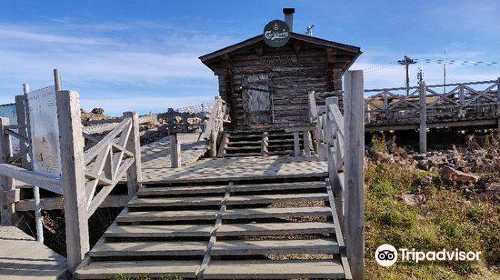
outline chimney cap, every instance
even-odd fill
[[[283,8],[283,13],[286,14],[291,14],[295,13],[295,8]]]

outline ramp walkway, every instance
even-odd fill
[[[67,268],[66,259],[53,251],[16,227],[12,226],[0,226],[0,279],[19,280],[35,279],[38,280],[48,280],[63,279],[67,276],[66,272]]]

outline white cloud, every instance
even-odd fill
[[[23,30],[16,26],[0,25],[0,38],[3,38],[3,40],[9,40],[7,39],[23,41],[24,42],[29,41],[47,43],[79,44],[84,45],[95,45],[110,44],[111,40],[104,38],[83,37],[71,36],[65,36],[50,34],[43,33],[36,31],[29,31]]]

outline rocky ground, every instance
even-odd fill
[[[472,279],[500,279],[500,205],[499,201],[500,167],[500,131],[492,131],[485,139],[477,140],[475,136],[470,136],[466,144],[444,150],[432,149],[427,153],[419,153],[397,145],[395,139],[386,140],[383,136],[373,136],[371,144],[366,147],[365,186],[365,236],[367,279],[455,279],[459,280]],[[433,251],[445,248],[449,249],[458,248],[465,251],[481,251],[483,255],[480,262],[459,262],[455,261],[414,263],[410,262],[399,262],[389,268],[382,267],[375,262],[374,255],[377,246],[387,243],[399,248],[412,248],[423,251]]]
[[[492,202],[496,204],[500,203],[500,132],[496,131],[487,136],[481,146],[476,140],[475,136],[470,135],[465,146],[458,147],[454,146],[449,150],[433,150],[426,153],[422,153],[414,152],[402,147],[398,147],[393,139],[387,141],[380,137],[375,139],[367,150],[367,158],[377,163],[385,163],[408,167],[412,167],[429,172],[427,179],[423,181],[423,188],[426,184],[430,184],[432,180],[439,180],[448,182],[450,185],[461,189],[467,198],[475,200]],[[425,199],[420,196],[418,197],[405,197],[409,204],[411,201]],[[384,144],[380,144],[381,140]]]

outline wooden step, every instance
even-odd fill
[[[168,197],[166,198],[137,198],[133,199],[129,202],[127,206],[132,208],[139,207],[162,207],[185,206],[207,206],[220,205],[222,201],[223,197],[186,197],[172,198]]]
[[[214,245],[210,253],[213,256],[225,256],[258,255],[265,254],[263,255],[276,254],[338,254],[339,250],[338,243],[332,240],[320,239],[310,239],[308,240],[270,240],[248,241],[217,241]]]
[[[328,201],[328,195],[319,193],[309,193],[305,194],[290,194],[256,195],[236,196],[232,196],[228,199],[227,204],[230,205],[259,204],[263,204],[281,202],[286,202],[309,201]]]
[[[192,211],[159,211],[137,212],[126,212],[119,215],[116,219],[117,222],[147,222],[170,221],[180,221],[203,220],[208,220],[215,219],[219,211],[217,210],[202,210],[196,211],[190,210]]]
[[[225,193],[226,191],[227,185],[205,186],[200,186],[172,187],[168,186],[156,187],[146,185],[142,187],[138,190],[138,197],[145,196],[166,195],[203,194]]]
[[[243,260],[241,261],[212,261],[204,273],[204,279],[279,279],[302,278],[337,279],[345,278],[344,271],[342,266],[339,261],[335,260],[280,260],[276,261],[270,260]]]
[[[107,262],[92,262],[86,266],[75,271],[74,276],[78,279],[109,279],[119,274],[128,275],[133,277],[144,276],[156,277],[167,276],[172,276],[176,275],[188,278],[194,278],[201,262],[202,261],[178,261],[151,260],[147,261],[129,261]]]
[[[190,197],[170,198],[136,198],[129,202],[128,207],[132,208],[145,207],[164,207],[187,206],[213,206],[220,205],[222,201],[223,197]],[[319,193],[307,193],[305,194],[287,194],[263,195],[231,196],[228,200],[227,205],[233,205],[264,204],[278,202],[312,201],[328,201],[328,195]]]
[[[254,144],[261,145],[262,141],[261,140],[255,141],[238,141],[228,142],[228,146],[234,144],[243,144],[241,145],[250,144]]]
[[[157,256],[195,256],[204,255],[208,241],[204,242],[182,241],[171,242],[163,241],[161,242],[107,242],[96,246],[89,253],[91,257],[134,257]]]
[[[223,219],[233,219],[272,218],[293,217],[316,216],[331,216],[331,211],[329,207],[291,207],[289,208],[260,208],[246,209],[228,210],[223,213]]]
[[[223,185],[217,186],[195,186],[171,187],[167,186],[157,187],[144,186],[139,189],[138,194],[139,197],[146,196],[180,195],[203,194],[225,193],[227,186]],[[313,181],[311,182],[279,183],[263,184],[255,184],[235,185],[230,189],[232,193],[241,192],[257,192],[262,191],[285,190],[312,189],[324,189],[326,186],[324,181]]]
[[[204,224],[200,225],[112,225],[104,234],[105,237],[122,238],[154,238],[187,237],[208,237],[214,228],[214,224]]]
[[[224,156],[226,157],[242,157],[257,156],[261,156],[261,153],[229,153]]]
[[[229,141],[236,139],[255,138],[262,138],[262,134],[230,134],[228,138],[231,140]]]
[[[278,143],[290,143],[291,141],[292,145],[294,141],[293,137],[292,139],[269,139],[268,142],[269,144],[273,143],[271,144]],[[301,140],[300,142],[302,142]]]
[[[241,224],[222,224],[220,228],[217,231],[217,236],[259,236],[282,235],[316,234],[329,233],[331,234],[335,232],[335,227],[333,223],[324,223],[309,222],[305,223],[263,223]]]
[[[259,145],[255,146],[231,146],[226,148],[226,151],[230,151],[247,150],[260,150],[261,148],[261,146]]]

